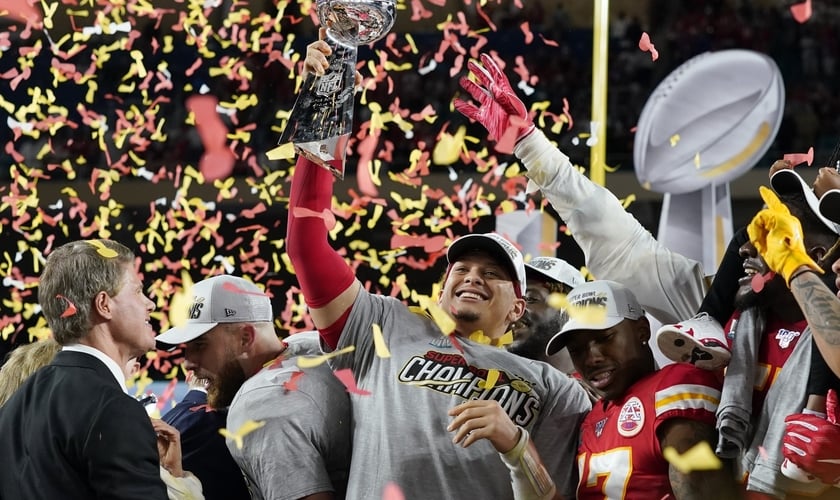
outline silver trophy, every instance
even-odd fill
[[[316,4],[320,21],[327,29],[326,41],[333,51],[328,60],[329,66],[324,75],[318,77],[311,73],[307,76],[279,142],[280,144],[293,143],[297,153],[330,170],[339,178],[343,178],[346,150],[352,127],[355,78],[358,46],[375,42],[388,33],[395,20],[395,0],[317,0]]]

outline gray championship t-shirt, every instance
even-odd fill
[[[278,365],[265,368],[246,381],[237,393],[229,409],[227,420],[227,431],[234,433],[249,421],[264,425],[244,435],[241,450],[233,439],[225,440],[232,456],[245,475],[253,499],[293,500],[319,492],[334,491],[337,498],[343,498],[349,471],[351,447],[351,419],[348,393],[326,364],[313,368],[300,369],[295,358],[288,358]],[[294,334],[285,355],[320,354],[316,332]]]
[[[470,399],[497,399],[516,424],[529,430],[540,454],[560,493],[573,499],[577,482],[576,459],[579,424],[591,407],[585,392],[578,383],[546,364],[519,357],[497,347],[482,345],[458,336],[457,341],[463,352],[427,316],[413,312],[396,299],[372,294],[361,290],[340,338],[338,349],[354,344],[355,351],[331,359],[334,369],[352,368],[358,388],[372,392],[368,395],[351,394],[355,431],[348,499],[361,500],[382,498],[383,488],[391,481],[402,489],[406,499],[500,499],[513,498],[509,472],[489,440],[481,440],[466,448],[452,443],[453,434],[445,430],[451,420],[447,410]],[[376,356],[372,324],[378,324],[391,355],[387,358]],[[488,373],[499,374],[495,384],[486,388]]]

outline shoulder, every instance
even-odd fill
[[[302,408],[308,407],[322,412],[337,411],[349,404],[345,388],[332,372],[326,364],[304,369],[297,367],[296,358],[289,358],[277,367],[264,369],[246,381],[237,393],[229,409],[229,417],[251,412],[268,416],[279,413],[286,415],[305,412]]]
[[[722,382],[721,377],[715,372],[698,368],[696,366],[686,363],[672,363],[660,369],[652,376],[657,390],[663,389],[671,386],[688,385],[701,385],[720,390],[722,386]]]
[[[721,391],[721,383],[717,375],[713,372],[696,368],[692,365],[681,363],[674,363],[663,368],[652,376],[653,401],[657,418],[663,418],[673,416],[678,416],[708,420],[710,415],[714,416],[720,401]]]

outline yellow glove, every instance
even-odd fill
[[[760,194],[768,207],[758,212],[748,226],[747,230],[750,240],[772,271],[783,276],[789,287],[792,274],[803,265],[814,271],[820,273],[824,272],[807,253],[804,244],[802,227],[800,222],[779,199],[773,191],[761,185]]]

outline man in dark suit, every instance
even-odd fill
[[[190,471],[201,480],[206,500],[249,500],[251,496],[241,471],[228,450],[225,439],[218,430],[226,427],[227,408],[213,409],[207,405],[206,380],[196,378],[190,371],[187,380],[190,389],[181,401],[165,414],[161,418],[180,432],[183,468]]]
[[[146,412],[126,391],[123,368],[131,357],[144,354],[155,347],[154,333],[148,320],[155,304],[144,294],[144,287],[135,269],[135,255],[123,245],[109,240],[88,240],[68,243],[50,253],[40,279],[39,304],[57,342],[63,346],[52,362],[31,376],[0,410],[0,498],[19,500],[64,499],[167,499],[167,490],[161,478],[156,436]]]

